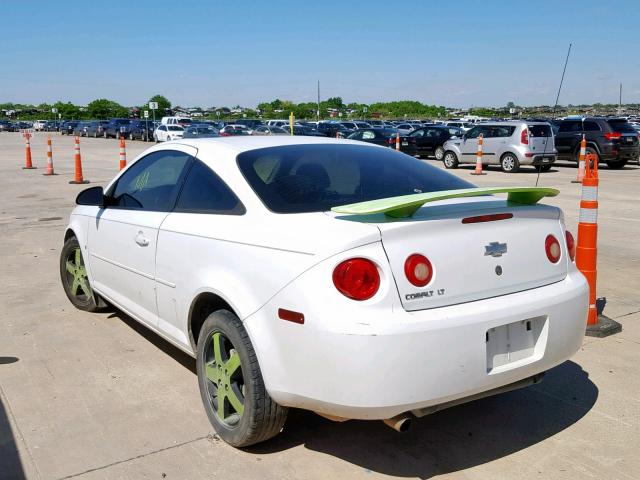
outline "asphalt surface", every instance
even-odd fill
[[[599,295],[608,298],[604,313],[623,324],[623,333],[603,339],[586,338],[582,348],[571,360],[549,372],[541,385],[460,406],[415,421],[410,432],[400,435],[379,422],[351,421],[337,424],[307,412],[293,411],[282,433],[272,441],[240,452],[217,439],[201,406],[193,360],[118,311],[90,314],[73,309],[59,283],[58,260],[67,219],[81,186],[67,184],[73,178],[73,137],[54,136],[55,177],[44,177],[46,134],[36,134],[32,141],[35,170],[24,170],[24,144],[18,133],[0,133],[0,270],[3,288],[0,292],[0,479],[104,479],[173,479],[228,478],[241,479],[348,478],[565,479],[585,478],[628,479],[640,478],[640,295],[640,213],[640,167],[631,164],[621,171],[601,170],[599,225]],[[82,139],[83,175],[94,185],[104,185],[118,170],[118,144],[116,140]],[[568,227],[576,234],[580,187],[570,182],[576,176],[576,166],[567,164],[540,175],[540,185],[561,188],[561,196],[544,201],[563,207]],[[534,185],[537,176],[532,168],[509,176],[492,167],[484,177],[471,177],[471,166],[453,172],[480,185]],[[127,156],[132,159],[150,144],[128,141]]]

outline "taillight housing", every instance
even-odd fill
[[[404,266],[405,275],[411,284],[418,287],[423,287],[430,283],[433,276],[433,268],[431,263],[424,255],[418,254],[411,254],[406,260]]]
[[[550,234],[545,238],[545,250],[547,257],[551,263],[558,263],[560,259],[561,255],[561,249],[560,244],[557,238],[554,235]]]
[[[354,300],[361,301],[367,300],[373,297],[378,291],[380,284],[380,276],[376,264],[369,259],[361,258],[354,258],[344,261],[337,265],[333,272],[333,283],[337,290],[347,297]]]
[[[604,135],[606,140],[615,140],[613,139],[619,140],[621,137],[621,133],[619,132],[605,132]]]
[[[575,260],[576,249],[576,246],[574,238],[571,232],[567,230],[565,232],[566,242],[568,254],[572,262],[573,261]]]
[[[529,143],[529,133],[527,128],[524,128],[521,133],[521,144],[528,145]]]

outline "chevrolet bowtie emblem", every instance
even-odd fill
[[[507,252],[507,243],[492,242],[488,245],[485,245],[485,256],[500,257]]]

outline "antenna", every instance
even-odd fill
[[[572,46],[572,43],[570,43],[566,57],[561,79],[556,98],[554,106],[551,115],[554,116],[556,111],[564,79],[569,58]],[[540,178],[541,168],[539,168],[537,174],[535,186],[537,187]],[[543,150],[543,159],[546,152],[547,146],[549,142],[547,141]]]

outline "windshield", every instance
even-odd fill
[[[617,120],[608,120],[608,122],[611,127],[615,132],[626,133],[636,133],[636,131],[630,123],[623,119]]]
[[[277,213],[294,213],[327,211],[336,206],[395,196],[452,189],[471,188],[473,185],[440,169],[389,149],[354,145],[327,144],[323,145],[291,145],[252,150],[238,155],[237,160],[238,166],[248,182],[267,207]]]
[[[171,126],[168,126],[168,130],[173,131],[183,131],[184,129],[182,127],[173,125],[169,125]]]

